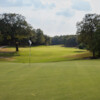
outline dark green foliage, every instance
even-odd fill
[[[95,58],[97,52],[100,52],[100,15],[94,14],[87,14],[81,22],[77,23],[77,28],[78,40],[85,45],[87,49],[91,51],[93,54],[93,58]]]
[[[45,38],[43,34],[43,31],[41,29],[37,29],[36,31],[37,39],[37,44],[38,44],[42,45],[45,44]]]
[[[30,38],[34,46],[35,45],[49,45],[51,40],[50,41],[50,37],[44,35],[42,30],[40,29],[33,29],[31,25],[26,22],[28,21],[26,21],[24,16],[18,14],[14,14],[10,13],[9,14],[5,13],[6,14],[0,14],[0,45],[7,45],[14,46],[15,44],[16,48],[16,51],[18,51],[18,45],[25,46],[29,45],[28,44],[28,41]]]
[[[44,38],[45,36],[45,45],[50,45],[51,43],[51,38],[49,36],[45,35]]]
[[[66,38],[66,36],[56,36],[52,37],[52,45],[55,45],[64,44],[64,42]]]
[[[67,37],[64,44],[66,47],[77,47],[78,43],[77,40],[77,36],[73,35],[71,36],[67,36]]]
[[[4,42],[3,40],[4,44],[8,44],[7,43],[11,45],[15,45],[16,47],[16,51],[18,51],[19,40],[25,38],[29,36],[27,35],[31,35],[31,32],[32,28],[26,21],[24,16],[18,14],[14,14],[10,13],[8,14],[4,13],[6,14],[0,14],[0,31],[3,36]]]
[[[85,45],[81,43],[78,45],[79,50],[80,49],[84,49],[85,47]]]
[[[52,38],[52,43],[53,45],[57,45],[62,44],[67,47],[77,47],[78,43],[77,42],[77,36],[75,35],[65,35],[63,36],[56,36]]]
[[[0,46],[3,42],[3,36],[0,32]]]

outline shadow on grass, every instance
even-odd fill
[[[13,61],[15,59],[12,57],[16,56],[20,56],[19,53],[15,52],[1,52],[0,50],[0,61]]]
[[[0,57],[11,57],[16,56],[20,56],[19,53],[15,52],[0,52]]]
[[[73,52],[78,53],[84,52],[86,51],[75,51]]]
[[[77,55],[66,56],[67,60],[67,61],[80,60],[85,60],[93,58],[92,57],[92,55],[89,51],[88,53],[76,54]],[[82,52],[84,52],[83,50]]]

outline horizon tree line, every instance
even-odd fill
[[[35,45],[49,45],[51,41],[50,37],[46,35],[44,35],[43,31],[40,29],[34,29],[25,19],[25,17],[19,14],[11,13],[3,13],[5,14],[0,14],[0,45],[7,45],[14,46],[16,47],[16,51],[19,51],[18,46],[19,48],[19,45],[25,46],[28,45],[28,40],[31,39],[32,43]]]
[[[28,44],[28,42],[29,38],[32,42],[32,45],[62,45],[62,44],[67,47],[78,47],[82,49],[84,48],[88,50],[93,53],[93,58],[96,58],[96,56],[100,56],[100,15],[98,14],[86,14],[82,21],[78,22],[77,25],[77,31],[76,35],[66,35],[56,36],[52,37],[45,35],[41,29],[34,29],[25,19],[25,17],[19,14],[11,13],[3,13],[5,14],[0,14],[0,45],[5,45],[16,46],[16,51],[20,50],[18,48],[19,44],[21,46],[27,46]]]

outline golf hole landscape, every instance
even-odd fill
[[[95,100],[93,99],[98,100],[100,99],[100,60],[98,59],[86,59],[87,57],[92,55],[86,50],[83,50],[75,48],[70,48],[59,46],[36,46],[38,47],[33,47],[31,48],[30,65],[29,62],[29,52],[30,48],[22,48],[22,46],[16,54],[16,52],[14,53],[15,49],[14,47],[10,48],[7,47],[5,48],[0,49],[0,56],[4,56],[0,59],[0,100]]]
[[[0,100],[100,100],[100,0],[0,0]]]

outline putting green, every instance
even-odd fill
[[[31,63],[31,65],[30,67],[28,63],[0,63],[0,100],[100,100],[100,60],[79,60],[75,61],[60,62],[48,63]]]

